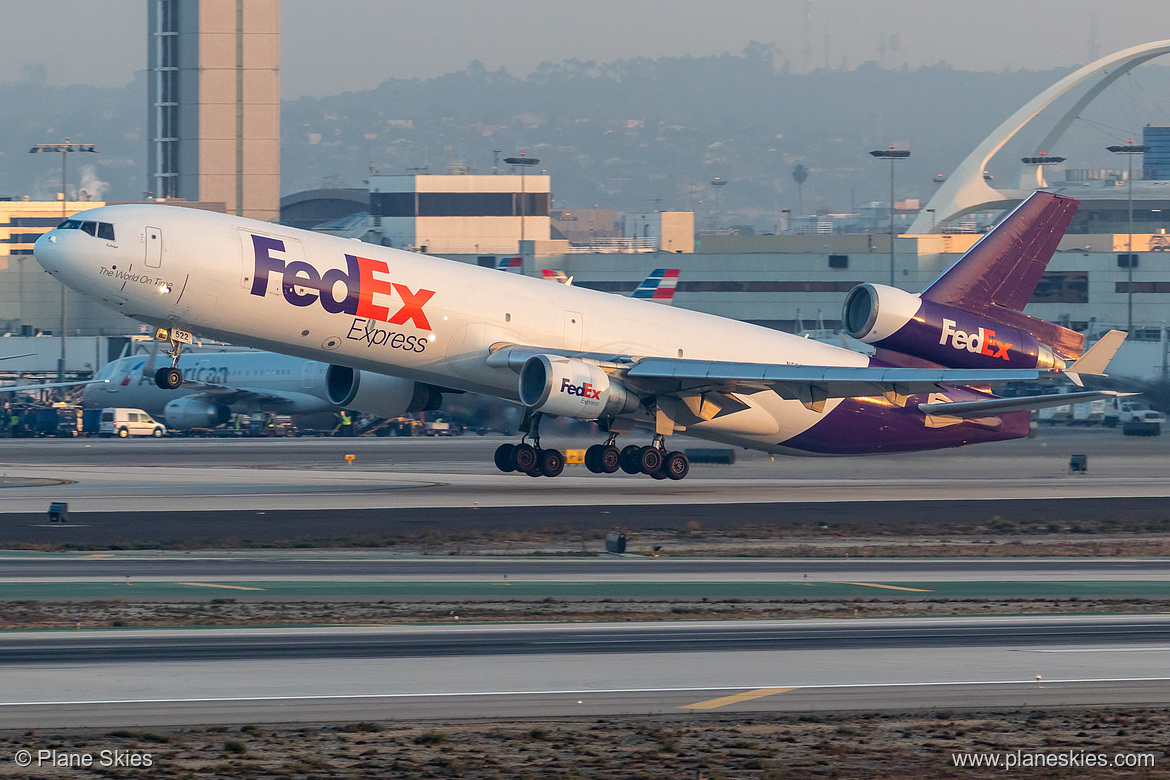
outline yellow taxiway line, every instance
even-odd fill
[[[176,582],[172,584],[178,585],[198,587],[229,589],[249,591],[261,591],[265,590],[264,588],[240,586],[218,584],[191,582]]]
[[[706,710],[718,708],[739,702],[746,701],[795,690],[795,688],[761,688],[741,693],[682,706],[681,709],[699,709]]]
[[[860,582],[841,582],[835,584],[843,584],[884,589],[917,592],[933,592],[932,590],[880,584]]]

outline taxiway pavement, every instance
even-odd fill
[[[0,544],[152,545],[193,540],[204,546],[233,539],[258,544],[331,538],[415,534],[426,528],[497,530],[557,526],[569,529],[681,527],[694,522],[709,528],[760,523],[800,525],[868,520],[931,525],[941,519],[979,524],[997,517],[1008,522],[1075,523],[1111,515],[1139,521],[1163,519],[1170,494],[1169,440],[1124,438],[1117,430],[1044,429],[1036,438],[941,452],[861,458],[787,458],[740,452],[733,466],[695,465],[687,480],[658,482],[642,476],[588,474],[582,466],[572,466],[556,480],[495,472],[490,456],[503,437],[464,437],[448,439],[312,439],[16,440],[6,441],[0,465]],[[46,519],[50,502],[69,504],[69,524],[51,526]],[[1088,473],[1069,474],[1071,454],[1088,455]],[[682,439],[674,446],[703,445]]]
[[[913,709],[937,706],[1046,706],[1156,703],[1170,694],[1170,620],[1164,616],[1047,618],[1024,618],[623,624],[559,626],[465,626],[356,628],[289,631],[276,629],[19,633],[0,635],[0,671],[7,682],[0,694],[0,728],[23,728],[369,719],[682,713],[834,709]]]

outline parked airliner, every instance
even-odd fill
[[[94,377],[101,383],[84,388],[83,405],[87,408],[134,407],[164,419],[168,428],[179,429],[214,427],[228,422],[232,415],[263,411],[281,414],[303,415],[335,412],[342,409],[327,398],[325,380],[328,364],[271,352],[231,351],[227,352],[186,352],[181,354],[177,366],[183,372],[183,384],[175,389],[162,389],[155,384],[156,354],[142,354],[126,356],[106,364]]]
[[[1053,396],[995,397],[991,388],[1008,383],[1043,381],[1080,384],[1080,374],[1102,374],[1125,334],[1111,331],[1084,355],[1082,335],[1021,313],[1079,202],[1039,191],[1024,202],[919,295],[883,285],[859,284],[844,300],[843,323],[849,335],[878,348],[871,356],[733,320],[301,230],[203,211],[158,205],[113,205],[81,212],[39,238],[33,251],[44,268],[63,283],[157,329],[173,360],[156,372],[158,386],[176,388],[184,381],[178,354],[196,335],[327,362],[329,397],[346,407],[385,417],[438,406],[445,391],[475,392],[519,402],[526,408],[520,443],[501,445],[494,460],[501,470],[556,477],[565,465],[561,451],[540,447],[540,420],[547,414],[595,421],[608,438],[587,450],[586,466],[594,473],[624,471],[680,480],[690,469],[686,456],[665,444],[675,432],[778,454],[846,455],[937,449],[1027,436],[1030,409],[1053,404]],[[647,431],[650,443],[617,449],[617,438],[638,429]],[[1085,391],[1059,397],[1059,403],[1102,397],[1105,393]]]

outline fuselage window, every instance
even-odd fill
[[[81,224],[81,229],[88,234],[92,236],[96,235],[96,227],[97,223],[90,221],[86,221]]]
[[[99,222],[97,225],[97,237],[105,240],[112,241],[116,240],[115,239],[114,229],[111,223],[103,223]]]

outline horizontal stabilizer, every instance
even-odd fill
[[[992,398],[980,401],[924,403],[918,404],[919,410],[927,414],[957,417],[982,417],[987,415],[1077,404],[1106,398],[1123,397],[1136,394],[1111,391],[1086,391],[1077,393],[1053,394],[1007,398]]]
[[[1103,376],[1110,362],[1126,338],[1127,333],[1117,330],[1111,330],[1103,336],[1080,358],[1064,371],[1075,384],[1083,386],[1080,375],[1094,375]]]

